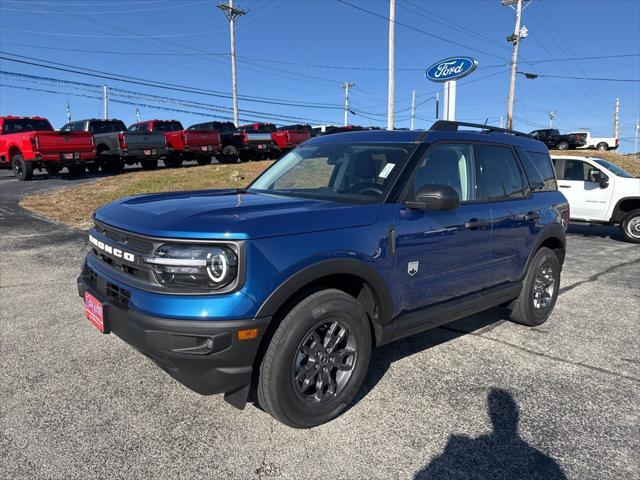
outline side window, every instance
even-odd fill
[[[447,185],[453,188],[458,194],[461,202],[475,200],[476,196],[476,186],[471,146],[467,144],[439,144],[430,149],[418,166],[411,184],[412,190],[411,194],[415,195],[423,186],[432,184],[439,185]]]
[[[73,131],[72,129],[72,125],[74,124],[67,124],[63,126],[60,131],[63,132],[69,132]]]
[[[135,131],[142,132],[148,132],[148,124],[144,123],[146,124],[138,124],[137,126],[137,130]]]
[[[548,154],[537,152],[525,152],[524,150],[518,149],[526,175],[528,178],[532,191],[553,191],[557,190],[557,186],[554,167]]]
[[[564,180],[577,181],[589,181],[589,171],[592,167],[587,163],[582,161],[576,160],[569,160],[565,160],[564,176]]]
[[[520,168],[511,148],[491,145],[476,145],[475,149],[478,174],[479,194],[478,198],[484,200],[512,199],[525,197],[528,193],[528,186],[523,176]]]

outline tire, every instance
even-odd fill
[[[608,151],[609,149],[608,143],[602,142],[598,144],[597,143],[596,150],[601,151]]]
[[[636,209],[626,214],[623,218],[620,225],[620,229],[623,237],[627,242],[636,243],[640,243],[640,209]]]
[[[99,154],[100,163],[102,167],[103,172],[111,174],[116,174],[121,173],[124,169],[125,163],[119,156],[111,155],[108,151],[104,151]]]
[[[557,149],[560,150],[567,150],[569,149],[569,145],[568,142],[564,141],[560,141],[556,146]]]
[[[99,172],[101,167],[100,162],[96,160],[95,162],[89,163],[86,167],[89,173],[94,174],[100,173]]]
[[[83,165],[71,165],[67,167],[67,168],[69,172],[72,177],[79,177],[84,175],[85,171],[85,166]]]
[[[208,156],[206,157],[198,157],[196,161],[197,161],[198,165],[202,166],[211,164],[212,160],[212,157]]]
[[[559,259],[553,251],[543,246],[535,254],[530,264],[519,296],[510,306],[510,319],[515,322],[527,326],[538,326],[543,324],[551,314],[557,299],[559,289],[561,265]]]
[[[47,172],[48,176],[57,176],[60,172],[61,168],[57,165],[47,165],[46,164],[45,169]]]
[[[257,391],[259,404],[265,411],[284,424],[296,428],[310,428],[327,422],[337,417],[351,404],[360,388],[368,369],[372,346],[371,331],[367,315],[354,298],[340,290],[328,289],[313,293],[302,300],[286,315],[273,335],[260,365]],[[327,338],[338,339],[342,331],[346,334],[331,349],[325,348],[324,342]],[[305,372],[305,376],[296,383],[296,374]],[[334,362],[339,362],[344,367],[340,370]],[[319,378],[324,380],[318,390]],[[320,342],[313,340],[314,335]]]
[[[183,158],[178,156],[172,155],[170,155],[165,158],[164,162],[166,167],[173,168],[177,168],[181,167],[183,162]]]
[[[32,179],[33,175],[33,166],[32,162],[25,160],[22,154],[15,154],[12,158],[12,169],[16,178],[21,181],[28,181]]]
[[[219,163],[237,163],[239,159],[239,153],[237,149],[232,145],[228,145],[223,148],[222,153],[218,158]]]
[[[250,152],[242,151],[241,153],[240,151],[239,158],[240,162],[244,163],[251,160],[251,156]]]
[[[147,160],[143,160],[140,162],[143,170],[153,170],[157,169],[158,165],[158,159],[151,159]]]

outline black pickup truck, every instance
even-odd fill
[[[564,150],[577,148],[586,144],[585,136],[575,133],[562,135],[557,129],[542,129],[538,130],[534,130],[528,134],[542,142],[550,149]]]
[[[140,163],[143,169],[156,169],[159,158],[167,156],[167,146],[163,132],[129,132],[122,120],[112,119],[107,120],[97,119],[87,119],[68,123],[62,127],[61,132],[89,132],[93,134],[97,155],[97,161],[90,170],[96,172],[99,168],[108,173],[118,173],[123,170],[124,166]]]

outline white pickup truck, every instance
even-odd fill
[[[572,132],[567,135],[577,135],[586,142],[581,146],[577,146],[576,149],[594,149],[602,151],[615,150],[619,147],[619,138],[615,137],[594,137],[588,131],[584,131],[580,132]]]
[[[552,158],[556,171],[559,189],[565,196],[569,203],[571,220],[593,223],[610,224],[616,224],[620,226],[622,236],[629,242],[640,243],[640,180],[620,167],[600,158],[592,158],[573,156],[557,156]]]

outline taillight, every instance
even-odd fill
[[[248,138],[246,133],[244,132],[242,132],[242,143],[247,144],[248,144]]]
[[[35,151],[39,150],[39,140],[37,135],[35,135],[31,137],[31,141],[32,149]]]
[[[187,134],[188,133],[184,132],[182,134],[182,140],[184,144],[187,144]]]
[[[118,136],[119,147],[122,149],[126,149],[127,145],[126,144],[126,138],[124,134],[123,133],[119,133]]]
[[[95,149],[95,140],[92,134],[91,137],[90,135],[92,149]]]

